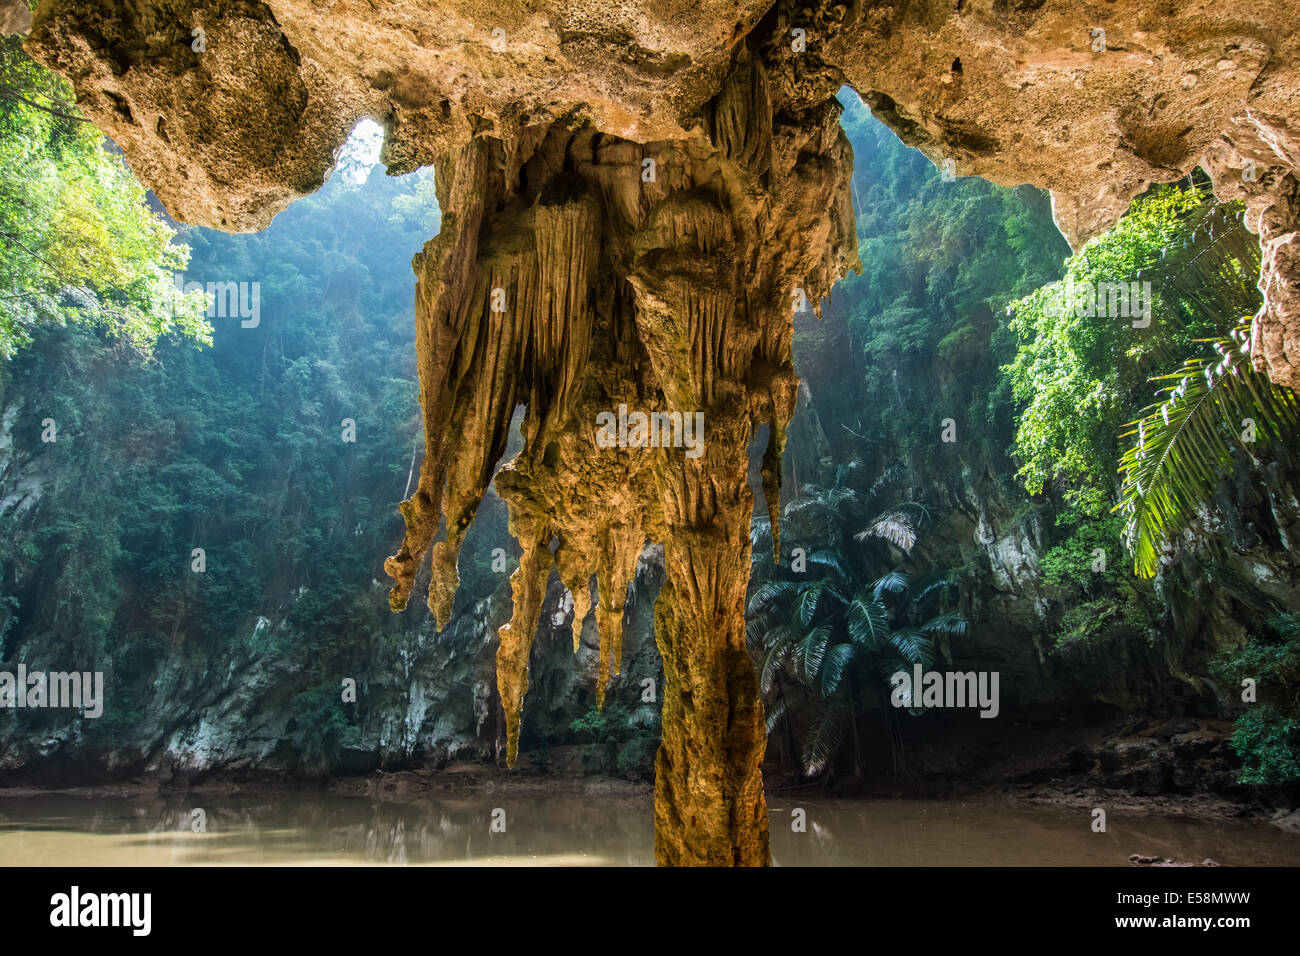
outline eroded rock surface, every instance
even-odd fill
[[[1222,194],[1244,199],[1265,246],[1257,356],[1278,382],[1300,386],[1300,320],[1296,316],[1296,172],[1300,66],[1296,0],[1092,3],[1045,0],[934,0],[908,3],[675,0],[550,2],[321,2],[317,0],[47,0],[38,8],[30,49],[74,81],[84,110],[122,146],[135,169],[179,219],[229,230],[257,229],[288,202],[320,184],[352,125],[366,115],[387,126],[385,162],[394,173],[430,164],[479,135],[508,141],[527,128],[579,123],[637,143],[687,137],[702,105],[716,96],[741,40],[766,50],[776,90],[820,74],[851,84],[899,135],[960,175],[980,175],[1005,186],[1027,182],[1053,190],[1058,225],[1075,246],[1111,225],[1147,184],[1177,179],[1202,163]]]
[[[503,632],[498,676],[512,741],[517,739],[530,641],[552,564],[573,593],[576,614],[595,606],[604,660],[617,669],[623,594],[644,541],[663,540],[667,573],[657,620],[666,676],[657,806],[658,858],[671,863],[766,863],[766,824],[761,791],[762,717],[742,630],[752,496],[745,480],[745,448],[760,423],[773,426],[764,478],[773,503],[784,430],[797,396],[790,354],[790,297],[797,286],[815,303],[856,257],[845,185],[852,159],[837,126],[833,91],[848,82],[901,138],[958,174],[1051,188],[1058,225],[1075,246],[1112,224],[1145,186],[1206,167],[1222,195],[1242,199],[1265,248],[1256,355],[1278,382],[1299,386],[1297,128],[1300,82],[1294,0],[1099,4],[1045,0],[939,0],[907,3],[675,2],[371,2],[303,0],[44,0],[28,48],[74,81],[82,108],[121,145],[135,170],[179,219],[229,230],[255,229],[327,176],[336,150],[363,115],[386,124],[385,161],[393,173],[436,163],[444,230],[417,258],[417,334],[428,447],[417,494],[403,505],[408,537],[389,563],[397,609],[405,605],[420,559],[432,548],[431,609],[445,622],[456,583],[456,551],[501,452],[514,406],[527,405],[526,448],[497,480],[525,555],[514,581],[515,618]],[[704,451],[597,447],[596,415],[624,406],[642,413],[705,414]],[[444,514],[447,538],[433,544]]]
[[[597,697],[619,665],[623,604],[637,557],[647,539],[665,542],[666,581],[656,606],[656,634],[664,662],[663,739],[656,766],[658,858],[665,863],[766,864],[767,830],[760,771],[766,733],[744,634],[743,604],[749,569],[748,447],[759,425],[771,426],[764,481],[769,501],[778,501],[779,457],[797,396],[791,349],[791,308],[818,300],[856,259],[847,189],[851,157],[829,89],[810,84],[813,96],[774,102],[761,57],[742,45],[720,94],[705,106],[695,135],[638,145],[583,124],[528,127],[506,142],[479,137],[436,167],[444,230],[417,258],[417,337],[428,450],[416,495],[403,504],[408,537],[387,567],[396,580],[393,608],[404,608],[419,565],[445,513],[446,538],[433,544],[429,608],[445,623],[456,590],[456,553],[503,448],[514,406],[526,404],[525,449],[494,479],[524,552],[513,580],[514,617],[501,631],[497,679],[507,718],[510,763],[516,754],[530,648],[549,572],[557,567],[581,621],[594,605],[602,645]],[[631,425],[626,446],[602,447],[600,415],[630,418],[665,415],[646,448]]]

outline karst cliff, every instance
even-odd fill
[[[121,146],[133,168],[178,219],[231,231],[261,228],[291,200],[320,186],[351,127],[366,115],[384,123],[389,172],[435,165],[443,228],[416,259],[416,327],[427,448],[416,493],[401,505],[407,536],[389,562],[394,610],[405,608],[426,552],[431,554],[430,606],[441,625],[450,615],[459,546],[503,452],[515,406],[526,405],[525,448],[495,478],[524,556],[513,580],[514,618],[502,631],[497,675],[514,759],[531,641],[552,567],[572,593],[577,623],[594,609],[602,643],[601,684],[618,665],[623,602],[645,541],[664,542],[666,578],[656,608],[656,635],[664,662],[663,743],[656,764],[656,856],[668,864],[764,864],[769,860],[760,768],[765,734],[755,675],[745,650],[743,605],[749,567],[747,449],[766,424],[764,494],[775,518],[782,445],[798,392],[791,359],[791,311],[816,304],[857,260],[848,182],[852,161],[832,94],[847,83],[902,139],[959,174],[1051,188],[1057,225],[1075,246],[1112,224],[1145,186],[1206,168],[1221,196],[1242,199],[1264,249],[1256,355],[1277,381],[1300,387],[1298,130],[1300,77],[1295,3],[1090,3],[1019,0],[871,3],[578,2],[545,4],[288,0],[48,0],[36,11],[28,49],[74,82],[82,109]],[[699,454],[679,442],[600,441],[599,417],[626,408],[663,424],[703,418]]]

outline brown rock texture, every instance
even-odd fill
[[[353,124],[367,115],[384,123],[390,173],[435,163],[444,229],[416,259],[418,351],[428,448],[416,494],[402,505],[407,539],[389,563],[395,609],[405,606],[422,556],[432,550],[431,609],[445,623],[455,589],[457,551],[504,444],[514,406],[526,404],[526,448],[496,480],[525,553],[514,582],[514,619],[502,633],[498,676],[515,749],[532,632],[552,565],[572,592],[578,621],[594,603],[605,660],[617,668],[622,604],[636,555],[647,538],[665,542],[667,574],[656,623],[666,671],[656,817],[659,860],[671,863],[766,863],[766,826],[758,768],[764,741],[754,675],[744,652],[742,604],[748,567],[746,448],[760,422],[773,426],[763,473],[770,503],[797,384],[790,362],[790,310],[795,287],[814,304],[856,257],[845,185],[851,163],[831,95],[847,82],[902,139],[959,174],[1051,188],[1058,225],[1075,246],[1108,227],[1149,183],[1177,180],[1202,164],[1222,196],[1242,199],[1264,247],[1256,356],[1278,382],[1300,387],[1300,199],[1297,195],[1300,0],[1079,2],[1075,0],[921,0],[893,3],[768,0],[492,0],[42,0],[27,48],[73,81],[83,110],[121,145],[130,163],[178,219],[228,230],[258,229],[289,202],[320,185]],[[704,416],[704,449],[599,447],[597,416],[619,410]]]
[[[586,123],[528,127],[506,142],[478,137],[436,167],[444,230],[417,258],[417,332],[428,450],[415,495],[401,506],[409,528],[402,549],[389,562],[395,610],[405,607],[421,558],[433,551],[429,605],[442,626],[450,616],[459,545],[504,449],[512,410],[525,403],[524,448],[494,479],[524,553],[513,579],[514,617],[500,632],[498,683],[507,718],[509,764],[515,760],[531,644],[552,567],[573,594],[575,623],[595,605],[601,648],[597,698],[619,666],[623,607],[636,560],[647,540],[664,541],[667,577],[656,606],[656,635],[665,664],[661,747],[657,760],[657,856],[665,864],[766,864],[767,825],[760,770],[766,734],[755,676],[745,646],[743,605],[749,570],[748,446],[760,424],[770,425],[767,498],[778,501],[779,455],[798,391],[792,365],[792,308],[817,301],[856,259],[847,184],[852,159],[828,87],[803,100],[771,101],[765,64],[742,44],[718,95],[704,106],[692,137],[639,144],[605,134]],[[667,416],[654,447],[637,447],[634,429],[626,447],[602,447],[600,415],[630,418],[637,414]],[[445,514],[446,539],[430,544]]]
[[[687,136],[702,104],[714,98],[742,38],[767,50],[775,88],[820,72],[852,85],[902,139],[963,175],[980,175],[1003,185],[1030,183],[1053,190],[1058,225],[1075,246],[1112,224],[1148,184],[1179,179],[1199,163],[1213,171],[1217,190],[1244,199],[1265,246],[1257,357],[1278,382],[1300,386],[1300,320],[1295,313],[1297,108],[1300,104],[1298,0],[1129,0],[1117,4],[1074,0],[916,0],[912,2],[720,0],[571,0],[567,2],[396,0],[43,0],[28,48],[74,81],[83,109],[124,148],[134,168],[178,219],[228,230],[258,229],[289,202],[321,184],[350,128],[366,115],[387,126],[385,162],[395,174],[429,164],[480,135],[508,141],[522,131],[562,119],[640,143]]]

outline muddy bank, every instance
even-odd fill
[[[1269,824],[1300,833],[1300,788],[1252,787],[1236,783],[1240,765],[1231,747],[1232,723],[1215,720],[1125,718],[1106,727],[1011,723],[986,736],[947,733],[953,729],[938,722],[925,728],[925,743],[913,738],[899,753],[869,749],[864,755],[864,777],[833,775],[811,782],[794,777],[773,760],[767,766],[767,793],[784,797],[799,795],[871,799],[959,799],[981,804],[1050,807],[1209,821]],[[144,776],[122,782],[82,787],[46,788],[25,785],[0,787],[0,798],[57,794],[87,798],[162,796],[184,793],[211,795],[273,795],[298,792],[401,802],[446,793],[498,792],[524,796],[583,795],[598,799],[650,799],[653,782],[586,770],[592,766],[590,746],[550,748],[543,760],[524,752],[515,770],[477,760],[322,778],[263,773]]]
[[[915,723],[904,725],[892,751],[882,738],[864,749],[862,778],[841,774],[808,784],[776,760],[767,767],[769,791],[829,793],[849,797],[992,799],[1018,803],[1142,813],[1207,820],[1238,820],[1272,824],[1300,832],[1300,787],[1258,787],[1239,784],[1241,764],[1231,745],[1233,723],[1216,719],[1118,717],[1104,725],[1058,721],[964,721],[928,715]]]

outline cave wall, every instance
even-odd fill
[[[853,85],[882,120],[937,162],[950,160],[957,175],[980,175],[1005,186],[1028,182],[1052,190],[1057,224],[1075,247],[1115,222],[1132,198],[1153,182],[1177,180],[1198,164],[1209,171],[1222,198],[1241,198],[1266,248],[1260,286],[1266,293],[1255,354],[1279,383],[1300,385],[1300,329],[1295,318],[1298,64],[1297,4],[1288,0],[1244,3],[1162,0],[1109,4],[1061,0],[919,0],[915,2],[639,3],[337,3],[325,7],[310,0],[163,0],[123,6],[110,0],[44,0],[37,11],[28,49],[74,81],[84,111],[122,146],[133,167],[178,219],[228,230],[258,229],[291,200],[319,186],[352,125],[366,115],[387,126],[385,162],[394,173],[429,165],[480,135],[508,142],[526,128],[577,122],[636,143],[688,137],[703,105],[717,93],[742,38],[764,52],[779,96],[819,75]]]
[[[766,817],[761,793],[762,717],[743,633],[743,597],[749,569],[747,447],[760,425],[770,428],[762,485],[775,519],[784,435],[795,405],[788,295],[797,288],[816,304],[856,258],[846,178],[852,163],[831,95],[845,81],[907,142],[959,174],[1051,188],[1056,222],[1075,246],[1112,224],[1142,189],[1204,166],[1225,198],[1241,198],[1264,247],[1256,357],[1279,383],[1300,385],[1300,330],[1294,326],[1297,61],[1293,3],[930,2],[745,5],[683,4],[319,4],[304,0],[168,0],[128,5],[47,0],[37,10],[28,49],[72,80],[84,111],[119,143],[135,170],[177,218],[229,230],[254,229],[323,179],[350,127],[364,115],[384,122],[390,171],[436,164],[443,230],[416,259],[417,344],[427,451],[417,492],[402,505],[407,537],[388,565],[394,610],[404,609],[424,554],[433,550],[429,607],[445,626],[457,581],[456,552],[501,453],[515,404],[527,404],[526,447],[497,480],[524,555],[514,578],[514,619],[502,629],[497,674],[513,764],[528,677],[529,649],[553,564],[582,613],[594,602],[601,643],[598,688],[619,665],[621,614],[632,566],[646,538],[664,542],[666,574],[655,623],[666,676],[656,807],[656,856],[667,863],[767,863]],[[702,457],[599,455],[590,430],[595,415],[622,405],[706,416],[709,434]],[[662,178],[639,177],[647,157],[662,165]],[[447,539],[432,541],[445,514]]]

